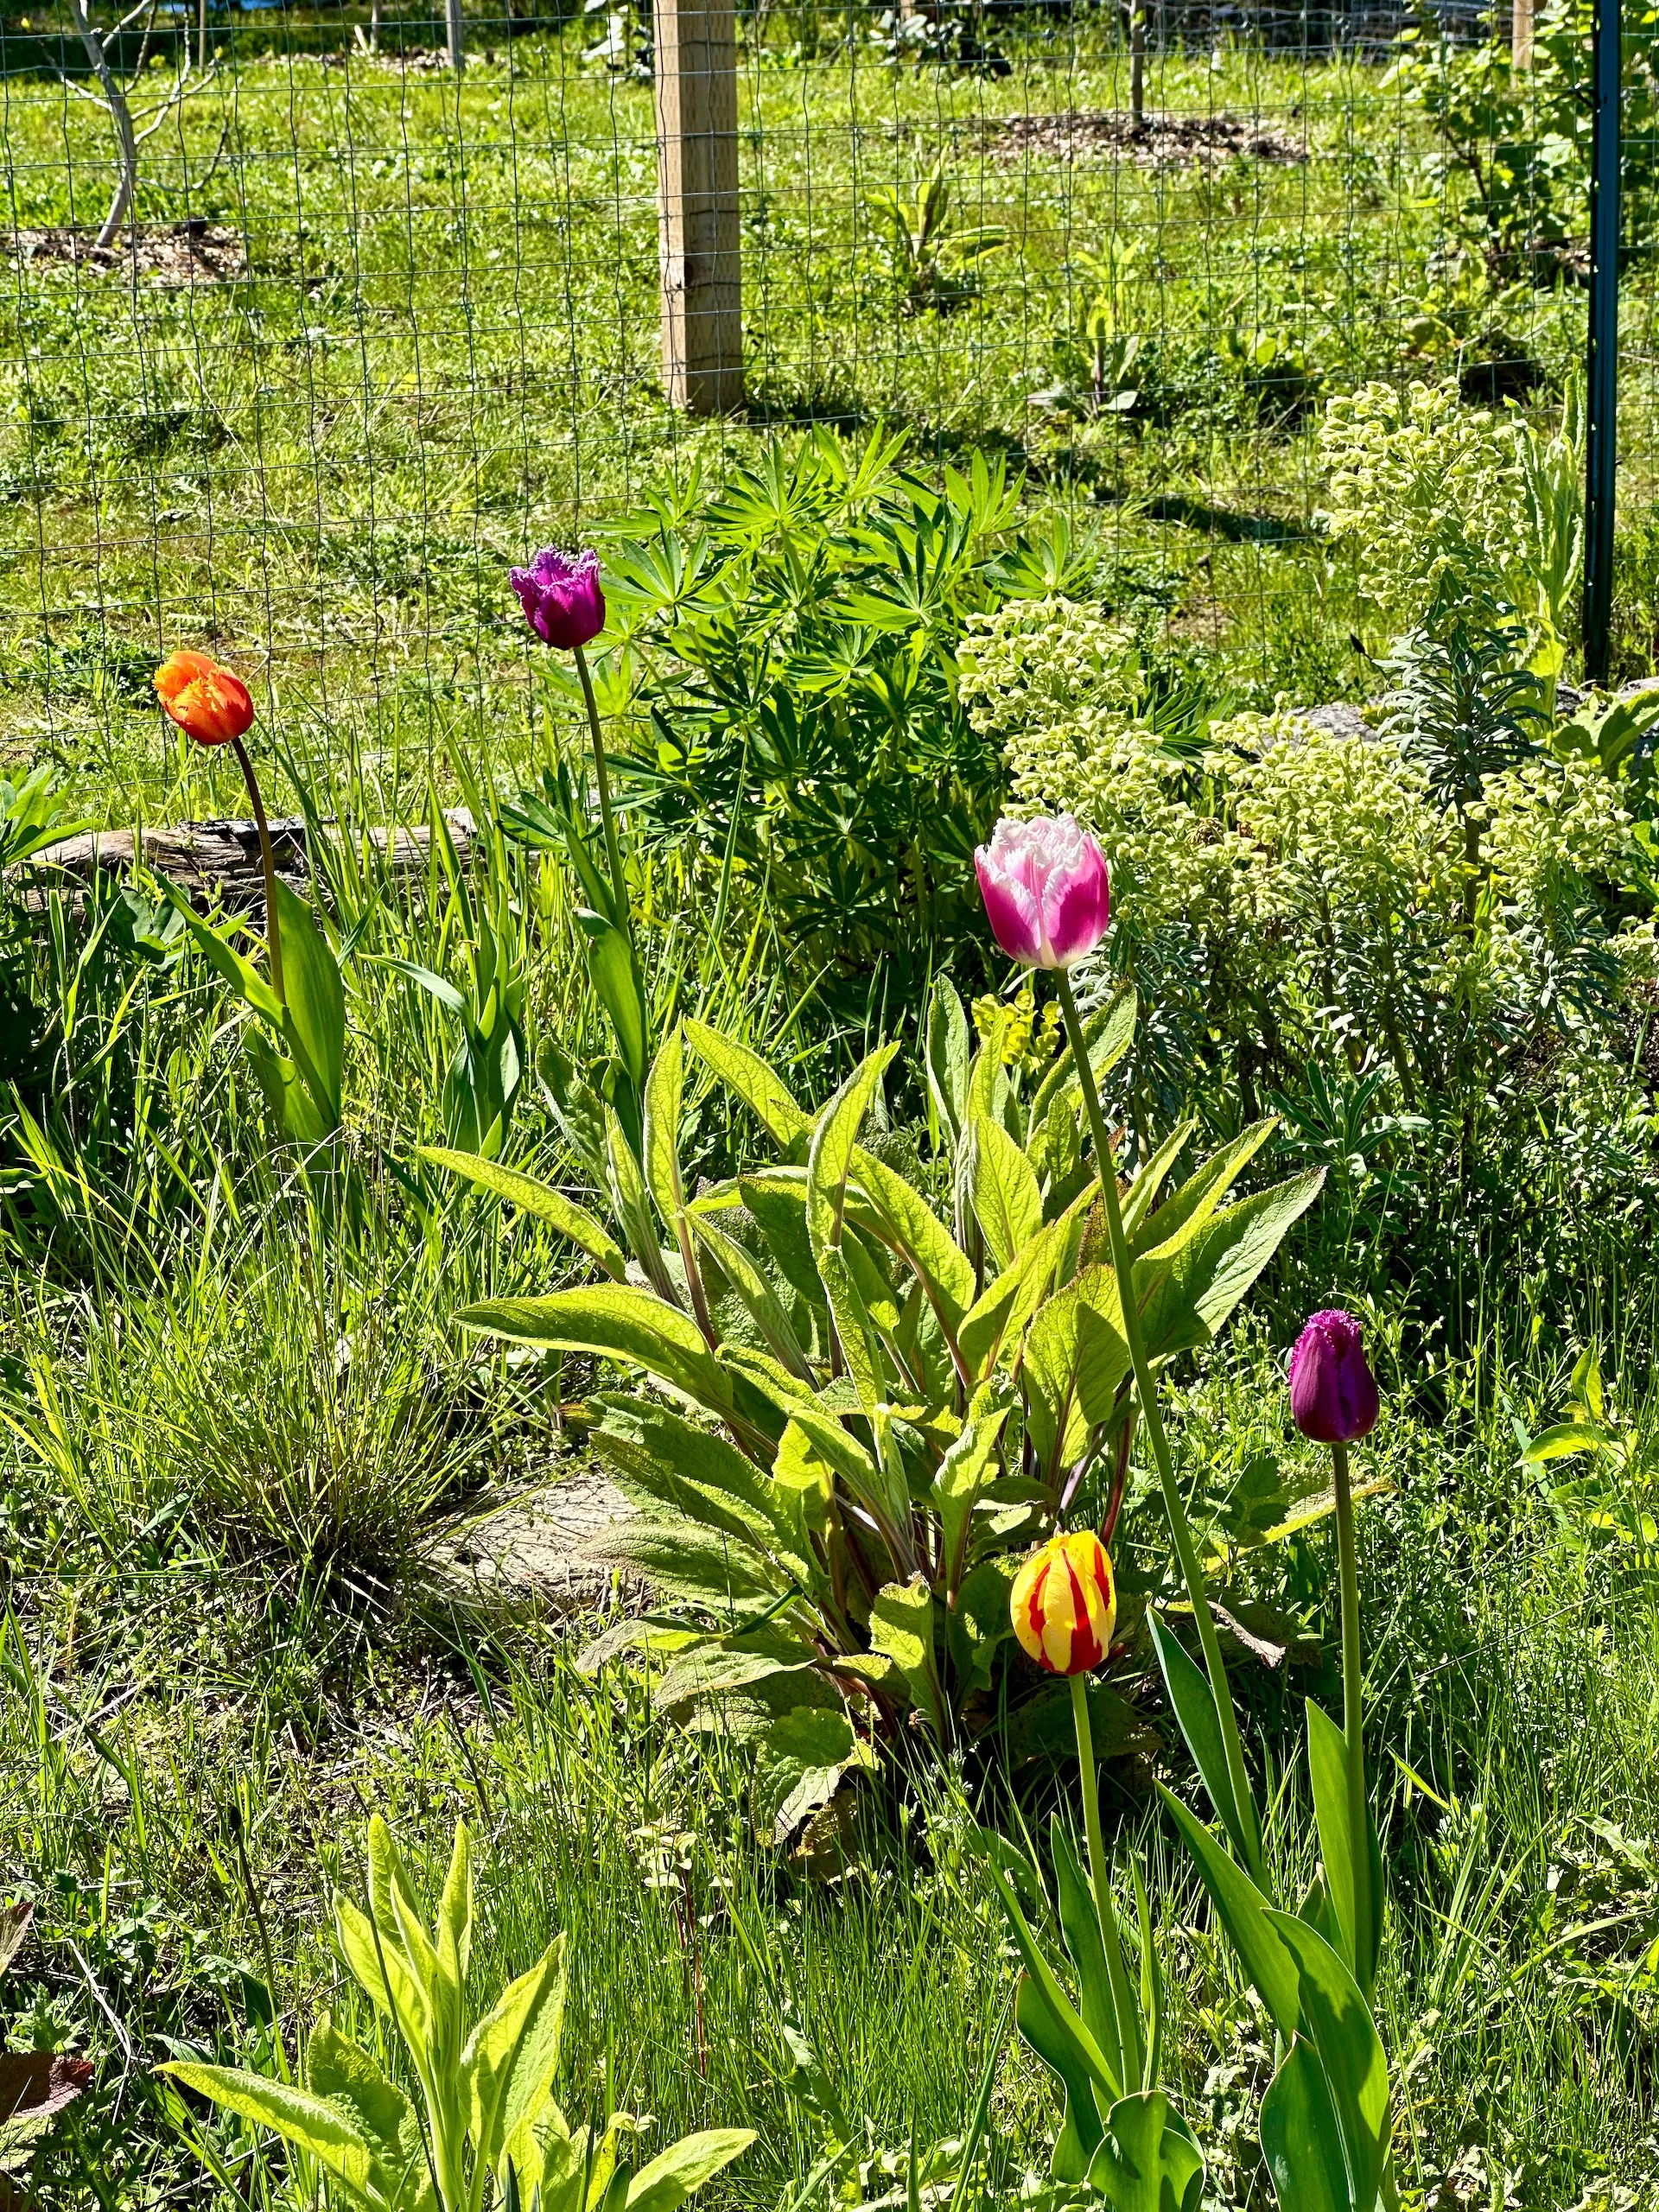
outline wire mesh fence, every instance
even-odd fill
[[[0,131],[4,134],[3,603],[7,741],[134,769],[122,731],[163,647],[206,640],[269,673],[292,714],[373,723],[383,742],[429,746],[448,715],[482,715],[523,646],[504,569],[532,544],[613,524],[651,495],[690,507],[730,467],[810,424],[905,429],[924,467],[984,452],[1096,538],[1179,632],[1226,651],[1263,690],[1318,688],[1346,647],[1318,535],[1319,403],[1370,378],[1457,377],[1471,402],[1529,401],[1563,389],[1585,344],[1580,156],[1542,80],[1508,68],[1508,17],[1219,8],[896,7],[760,0],[735,20],[736,234],[741,261],[741,403],[701,421],[669,404],[662,342],[660,9],[489,13],[162,0],[86,27],[73,0],[0,28]],[[1627,306],[1626,476],[1645,484],[1650,307]],[[1588,68],[1584,22],[1560,32]]]

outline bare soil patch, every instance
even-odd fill
[[[1307,158],[1305,144],[1259,124],[1231,117],[1147,114],[1139,124],[1122,111],[1072,111],[1060,113],[1017,115],[991,125],[986,148],[993,158],[1009,162],[1033,154],[1053,159],[1072,161],[1121,159],[1145,167],[1214,167],[1237,157],[1283,164],[1300,163]]]
[[[178,225],[137,226],[124,232],[109,248],[96,247],[94,232],[63,226],[17,230],[6,243],[14,259],[27,266],[56,263],[130,278],[137,275],[162,289],[180,289],[196,284],[226,281],[245,276],[248,264],[241,234],[228,227],[194,219]]]

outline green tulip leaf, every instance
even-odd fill
[[[1259,2126],[1260,2140],[1281,2212],[1354,2212],[1342,2141],[1324,2070],[1310,2042],[1299,2035],[1294,2038],[1262,2102]],[[1376,2212],[1374,2199],[1363,2212]]]

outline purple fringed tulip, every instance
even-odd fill
[[[1360,1324],[1344,1311],[1327,1310],[1312,1315],[1292,1351],[1288,1376],[1292,1415],[1300,1431],[1313,1440],[1332,1445],[1345,1445],[1364,1437],[1375,1425],[1378,1414],[1378,1387],[1364,1357]]]
[[[589,549],[571,556],[552,547],[537,552],[528,568],[512,568],[510,577],[531,628],[543,643],[565,650],[580,648],[601,632],[606,622],[606,607],[600,583],[598,556]]]
[[[1070,815],[1019,821],[1006,817],[999,821],[990,845],[976,850],[976,867],[987,913],[998,944],[1011,958],[1030,967],[1065,970],[1092,952],[1105,934],[1109,918],[1109,881],[1106,861],[1094,838]]]

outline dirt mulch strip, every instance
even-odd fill
[[[1262,125],[1234,118],[1148,113],[1139,124],[1120,111],[1073,111],[1061,113],[1016,115],[989,125],[986,149],[993,159],[1009,162],[1033,155],[1069,162],[1120,158],[1144,167],[1211,167],[1241,157],[1281,164],[1300,163],[1308,157],[1305,144]]]
[[[162,289],[236,279],[247,274],[247,258],[240,232],[194,218],[183,224],[136,226],[123,232],[111,245],[99,250],[94,243],[96,232],[64,226],[19,230],[0,242],[25,267],[56,263],[128,277],[142,276]]]

